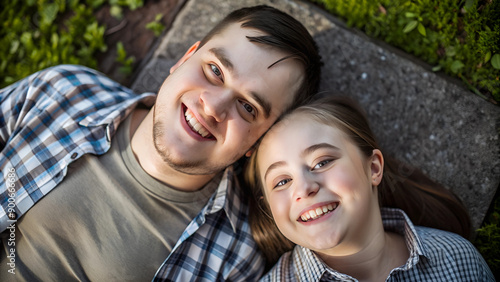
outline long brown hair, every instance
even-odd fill
[[[378,187],[379,202],[381,207],[392,207],[402,209],[410,218],[415,225],[425,226],[453,232],[467,238],[471,236],[471,228],[470,219],[467,211],[458,198],[449,190],[429,178],[419,170],[389,157],[385,157],[384,173],[382,181]],[[358,105],[349,99],[341,97],[326,97],[297,108],[291,115],[298,113],[307,114],[313,120],[329,126],[335,126],[344,132],[366,157],[371,156],[374,149],[380,149],[366,119],[364,113]],[[293,248],[294,244],[282,235],[272,218],[270,208],[264,197],[258,167],[258,147],[247,164],[245,175],[245,180],[252,192],[253,197],[250,201],[250,214],[249,218],[254,238],[264,254],[267,260],[268,267],[272,266],[283,253]]]

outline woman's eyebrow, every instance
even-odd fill
[[[276,162],[270,165],[267,169],[264,175],[264,179],[266,179],[268,174],[273,170],[285,165],[286,165],[286,162],[284,161],[279,161],[277,162]]]
[[[339,148],[335,146],[328,143],[318,143],[320,144],[315,144],[303,150],[302,154],[301,152],[301,157],[303,157],[312,153],[320,149],[325,149],[340,150]]]

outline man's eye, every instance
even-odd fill
[[[240,106],[241,107],[240,110],[239,110],[243,118],[250,121],[250,120],[254,120],[257,114],[257,112],[255,108],[249,103],[243,100],[239,100]]]
[[[255,110],[254,109],[250,104],[246,103],[243,102],[243,106],[246,111],[252,114],[254,114]]]
[[[213,73],[217,76],[222,79],[222,75],[220,70],[219,69],[216,65],[210,64],[210,67]]]

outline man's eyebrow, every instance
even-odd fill
[[[339,148],[333,145],[326,143],[320,143],[311,146],[303,150],[302,154],[301,152],[301,157],[308,155],[320,149],[324,149],[325,148],[327,149],[340,150]]]
[[[220,61],[222,65],[230,71],[232,72],[234,68],[232,63],[226,54],[225,50],[221,48],[212,48],[208,50]]]
[[[285,165],[286,165],[286,162],[284,161],[279,161],[277,162],[276,162],[270,165],[267,169],[264,175],[264,180],[266,179],[268,174],[273,170]]]
[[[259,95],[258,93],[252,91],[251,94],[251,95],[256,102],[257,103],[258,103],[263,110],[263,111],[265,118],[268,118],[270,116],[271,108],[271,103],[267,100],[265,99],[263,95]]]

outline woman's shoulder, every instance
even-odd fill
[[[433,228],[420,226],[415,226],[416,231],[422,244],[423,244],[427,247],[438,247],[439,249],[448,248],[451,250],[456,250],[458,246],[460,251],[463,247],[475,249],[471,242],[461,236],[461,235],[451,232]]]
[[[483,277],[487,281],[494,281],[490,270],[481,255],[472,243],[458,234],[433,228],[419,226],[415,226],[423,252],[423,254],[429,261],[432,267],[457,271],[465,275],[473,275],[470,277]]]
[[[309,249],[296,245],[293,250],[283,254],[273,268],[263,277],[261,281],[319,281],[325,270],[325,267],[319,258]]]

